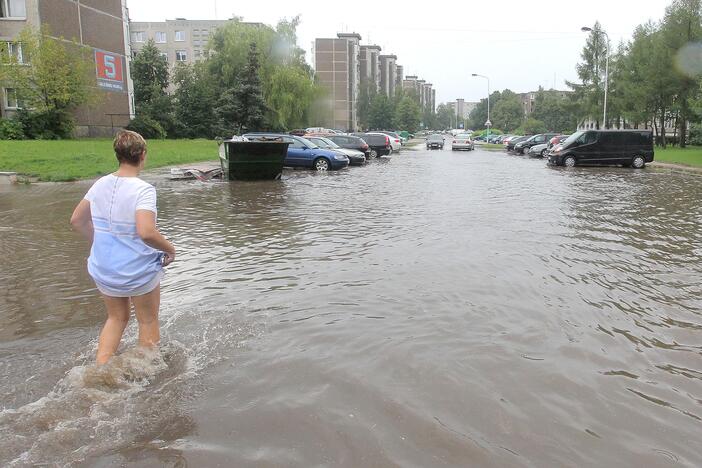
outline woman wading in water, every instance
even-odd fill
[[[107,310],[107,319],[100,334],[97,352],[97,364],[104,364],[113,356],[117,349],[130,316],[131,304],[134,306],[139,327],[138,345],[145,347],[155,347],[159,341],[158,313],[160,302],[160,282],[164,274],[163,267],[175,261],[175,248],[156,228],[156,192],[154,187],[138,178],[146,160],[146,141],[136,132],[120,131],[115,138],[113,146],[119,165],[118,171],[98,179],[76,207],[71,218],[71,225],[92,243],[87,269],[103,297]]]

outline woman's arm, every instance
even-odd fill
[[[91,214],[90,203],[87,199],[82,199],[76,207],[71,217],[70,224],[71,222],[72,227],[92,243],[94,234]]]
[[[175,249],[172,243],[167,240],[158,230],[156,226],[156,216],[154,212],[149,210],[136,210],[136,227],[137,233],[144,243],[155,249],[162,251],[166,253],[166,257],[164,261],[164,266],[169,265],[175,258]]]

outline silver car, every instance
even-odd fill
[[[547,154],[549,145],[550,144],[546,143],[545,144],[541,144],[532,146],[528,151],[528,156],[533,157],[543,157]]]
[[[470,134],[466,133],[462,133],[455,136],[452,141],[452,150],[474,150],[474,143],[472,139]]]

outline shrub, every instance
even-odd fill
[[[137,116],[127,125],[126,129],[137,132],[147,139],[164,139],[166,136],[166,132],[161,124],[148,116]]]
[[[0,140],[17,140],[24,139],[25,137],[23,126],[21,122],[17,120],[0,118]]]
[[[694,123],[690,125],[689,131],[689,135],[688,144],[696,146],[702,146],[702,125]]]
[[[67,111],[51,110],[40,112],[32,112],[25,110],[20,110],[17,115],[17,119],[22,125],[25,136],[31,139],[45,139],[49,140],[58,139],[68,139],[72,137],[74,127],[74,123],[72,117]]]

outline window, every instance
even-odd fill
[[[26,9],[25,0],[0,0],[0,18],[26,18]]]
[[[22,44],[18,42],[7,42],[8,57],[15,59],[19,64],[24,64],[29,62],[27,60],[25,62],[22,49]]]
[[[18,109],[23,107],[20,99],[18,99],[16,89],[10,88],[4,88],[5,102],[5,109]]]
[[[133,32],[132,34],[132,38],[133,42],[140,43],[146,42],[145,41],[145,35],[143,31],[138,31],[140,32]]]
[[[185,31],[175,31],[175,41],[185,41]]]
[[[290,143],[290,147],[298,149],[301,149],[305,147],[299,140],[292,138],[288,137],[284,137],[282,141],[288,142]]]
[[[166,38],[166,33],[164,32],[160,32],[160,31],[155,33],[155,42],[158,43],[166,43],[167,39]]]
[[[185,62],[187,59],[187,54],[185,50],[176,50],[176,61],[183,62]]]
[[[168,53],[166,52],[160,52],[160,56],[164,58],[167,62],[168,60]]]

